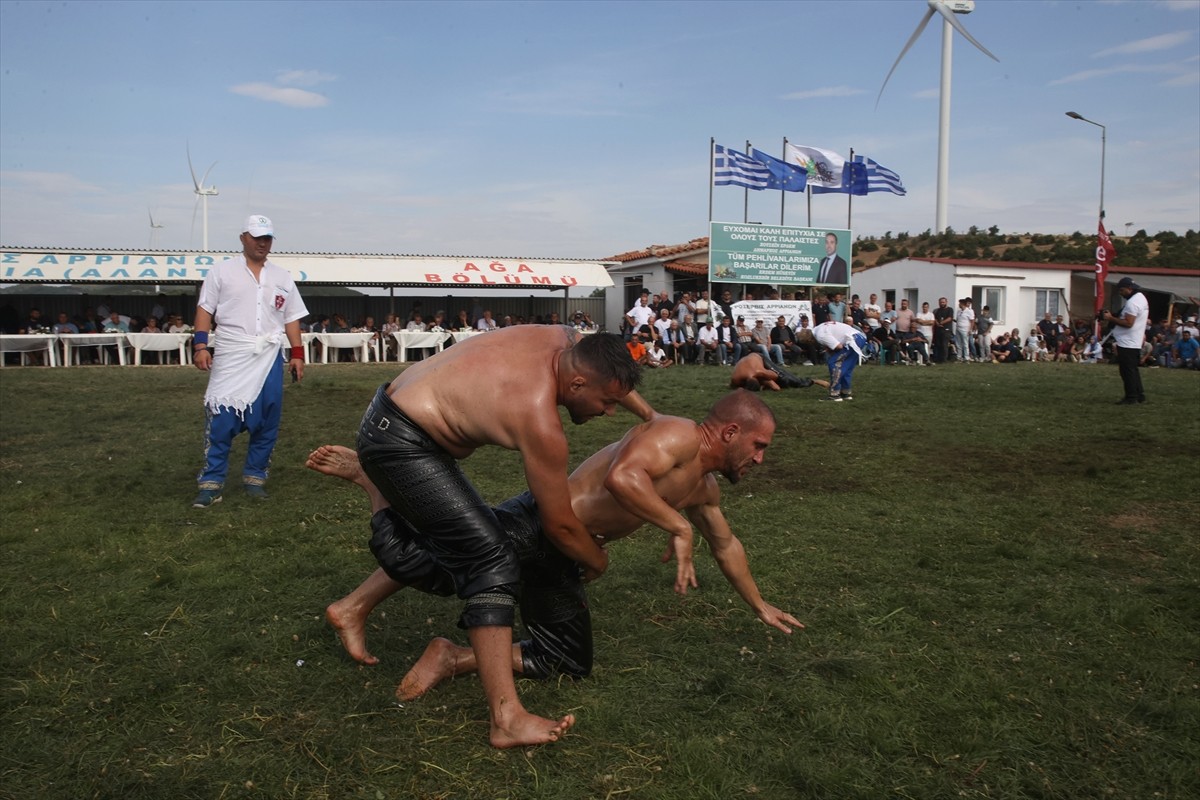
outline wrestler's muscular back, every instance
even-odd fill
[[[550,417],[561,432],[557,408],[558,361],[560,354],[574,344],[576,332],[562,326],[522,325],[474,336],[457,343],[432,358],[410,366],[391,383],[388,391],[394,403],[450,454],[463,459],[480,446],[491,445],[520,450],[518,432],[547,425]],[[530,424],[540,419],[541,425]]]

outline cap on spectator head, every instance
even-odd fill
[[[1117,288],[1129,288],[1135,291],[1139,290],[1140,287],[1129,277],[1127,276],[1120,279],[1117,284]]]
[[[269,218],[261,215],[252,215],[248,217],[244,227],[244,232],[249,233],[252,237],[269,236],[274,237],[273,224]]]

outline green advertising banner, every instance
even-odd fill
[[[738,223],[710,222],[709,259],[709,279],[713,282],[729,282],[804,285],[827,285],[848,286],[850,277],[851,231],[844,229],[804,228]]]

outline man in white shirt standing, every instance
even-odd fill
[[[194,363],[198,369],[211,373],[206,393],[205,465],[198,478],[199,492],[191,507],[204,509],[220,501],[233,438],[243,430],[251,434],[241,481],[249,497],[266,500],[264,486],[281,419],[284,363],[279,350],[286,345],[289,349],[289,365],[294,381],[303,378],[304,356],[299,320],[308,314],[290,272],[268,260],[274,238],[272,221],[262,215],[251,215],[240,236],[244,254],[226,260],[210,269],[201,287],[195,320]],[[209,338],[214,322],[220,327],[209,349]],[[213,350],[217,350],[220,358],[214,359]]]
[[[642,330],[643,326],[649,326],[655,318],[656,313],[649,301],[650,295],[649,290],[643,289],[639,299],[625,316],[631,326],[632,334]]]
[[[971,298],[964,298],[959,301],[958,308],[954,318],[955,332],[955,341],[958,361],[962,363],[971,363],[971,342],[975,324],[975,316],[973,311]]]
[[[866,345],[866,336],[860,329],[845,323],[831,320],[816,326],[814,333],[817,343],[825,349],[830,378],[828,400],[836,402],[853,399],[851,388],[852,374],[855,368],[863,359],[863,349]]]
[[[1126,275],[1117,284],[1118,292],[1126,299],[1118,317],[1106,308],[1103,320],[1114,323],[1113,336],[1116,345],[1119,370],[1124,386],[1125,397],[1117,403],[1123,405],[1145,403],[1146,399],[1138,366],[1149,314],[1148,301],[1138,285]]]

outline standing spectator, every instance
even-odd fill
[[[928,345],[932,346],[935,338],[936,319],[931,310],[928,302],[922,302],[921,312],[915,315],[915,326],[923,335]]]
[[[1117,403],[1125,405],[1147,402],[1138,368],[1149,312],[1148,301],[1138,285],[1126,275],[1117,284],[1118,291],[1125,300],[1119,316],[1106,309],[1103,320],[1114,323],[1113,336],[1117,349],[1117,359],[1124,389],[1124,398]]]
[[[286,339],[293,380],[301,380],[305,369],[299,321],[308,313],[291,274],[268,260],[274,237],[272,221],[262,215],[250,215],[239,238],[244,252],[211,268],[201,287],[195,321],[194,362],[199,370],[211,373],[206,393],[205,465],[198,479],[199,493],[191,505],[202,509],[220,501],[233,439],[240,431],[248,430],[250,437],[242,479],[244,488],[253,499],[267,499],[264,488],[281,418],[283,391],[283,363],[279,352]],[[214,362],[207,340],[215,322],[219,327],[220,360]]]
[[[975,322],[977,338],[977,349],[980,356],[980,361],[985,361],[989,359],[991,350],[992,337],[991,332],[994,325],[994,321],[991,317],[991,311],[989,306],[985,305],[981,311]]]
[[[842,292],[835,292],[827,295],[829,300],[828,307],[829,321],[844,322],[847,315],[847,308]]]
[[[934,323],[933,339],[935,363],[947,363],[949,355],[949,346],[955,321],[954,311],[948,307],[948,298],[940,297],[938,303],[938,307],[933,313]]]
[[[975,325],[975,316],[973,311],[971,298],[962,298],[958,304],[958,309],[954,318],[955,342],[958,360],[968,364],[971,360],[971,341]]]
[[[694,321],[698,329],[703,327],[711,318],[711,308],[709,298],[709,292],[706,290],[702,290],[694,305]]]
[[[731,292],[725,289],[722,294],[715,311],[714,323],[719,323],[721,319],[728,318],[732,320],[732,308],[733,300]]]
[[[852,400],[852,375],[855,368],[863,358],[863,349],[867,343],[866,337],[862,331],[848,324],[831,320],[816,327],[814,334],[819,344],[825,349],[830,378],[828,399],[837,402]]]
[[[673,316],[676,322],[682,324],[686,316],[693,315],[696,307],[689,292],[684,292],[675,306],[673,312]]]
[[[887,326],[892,333],[897,333],[896,323],[898,318],[898,312],[895,310],[894,305],[891,301],[886,301],[884,311],[880,313],[879,318],[880,324]]]
[[[902,299],[900,310],[896,312],[894,330],[899,334],[907,333],[911,332],[915,323],[916,315],[914,311],[910,309],[908,299]]]
[[[626,315],[626,320],[630,327],[631,332],[636,333],[651,324],[656,315],[650,303],[650,293],[648,289],[643,289],[639,298],[634,305]]]
[[[814,298],[812,306],[814,327],[830,320],[831,315],[829,303],[831,296],[823,294],[819,294]]]
[[[872,332],[882,324],[882,311],[877,301],[878,297],[874,292],[869,297],[869,302],[862,306],[865,319]]]

